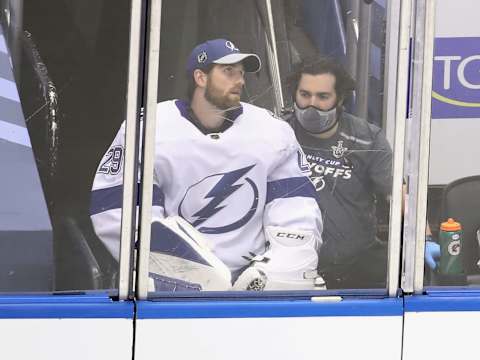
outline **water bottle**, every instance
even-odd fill
[[[445,275],[460,275],[464,274],[462,262],[462,242],[463,234],[461,224],[455,221],[450,217],[446,222],[442,222],[440,227],[439,238],[441,250],[439,269],[440,274]]]

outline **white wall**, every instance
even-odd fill
[[[0,359],[11,360],[58,360],[62,359],[75,360],[105,360],[109,359],[122,360],[132,360],[133,332],[133,319],[0,319]]]
[[[335,316],[330,317],[262,318],[178,319],[149,319],[137,320],[137,330],[135,354],[135,360],[151,360],[153,354],[159,359],[255,360],[282,359],[295,360],[344,359],[401,360],[402,316],[373,316],[369,317],[349,316]]]
[[[453,312],[405,312],[404,335],[403,360],[410,360],[433,359],[437,360],[470,359],[479,359],[479,339],[480,311],[455,311]]]

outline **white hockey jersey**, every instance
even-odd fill
[[[233,271],[237,270],[248,264],[252,254],[262,254],[265,250],[265,239],[264,228],[270,225],[314,232],[318,247],[321,243],[322,222],[314,188],[309,179],[308,165],[291,129],[287,123],[273,117],[267,110],[243,102],[231,126],[225,132],[205,135],[189,120],[189,104],[179,100],[158,103],[155,148],[153,218],[179,215],[205,235],[214,253]],[[116,258],[118,258],[120,229],[123,164],[124,123],[114,141],[99,165],[92,188],[91,217],[96,233]],[[152,247],[155,241],[160,241],[152,227]]]

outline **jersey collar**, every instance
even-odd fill
[[[176,106],[180,112],[182,117],[188,120],[198,128],[203,134],[218,133],[226,131],[233,123],[243,112],[243,106],[241,105],[237,108],[230,110],[226,112],[226,118],[231,121],[224,121],[220,128],[216,129],[207,129],[203,126],[195,115],[192,110],[189,102],[182,100],[176,100],[175,103]]]

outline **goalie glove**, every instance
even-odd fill
[[[252,290],[256,291],[267,290],[314,290],[325,289],[325,283],[317,272],[318,257],[316,247],[316,240],[312,231],[300,231],[279,227],[270,226],[265,229],[267,244],[267,249],[263,255],[258,255],[251,259],[251,265],[243,272],[240,275],[233,285],[233,290]]]
[[[155,279],[155,291],[162,291],[203,290],[216,291],[231,290],[231,274],[228,268],[210,249],[204,236],[181,217],[176,216],[159,220],[152,223],[152,231],[149,262],[150,277]]]

